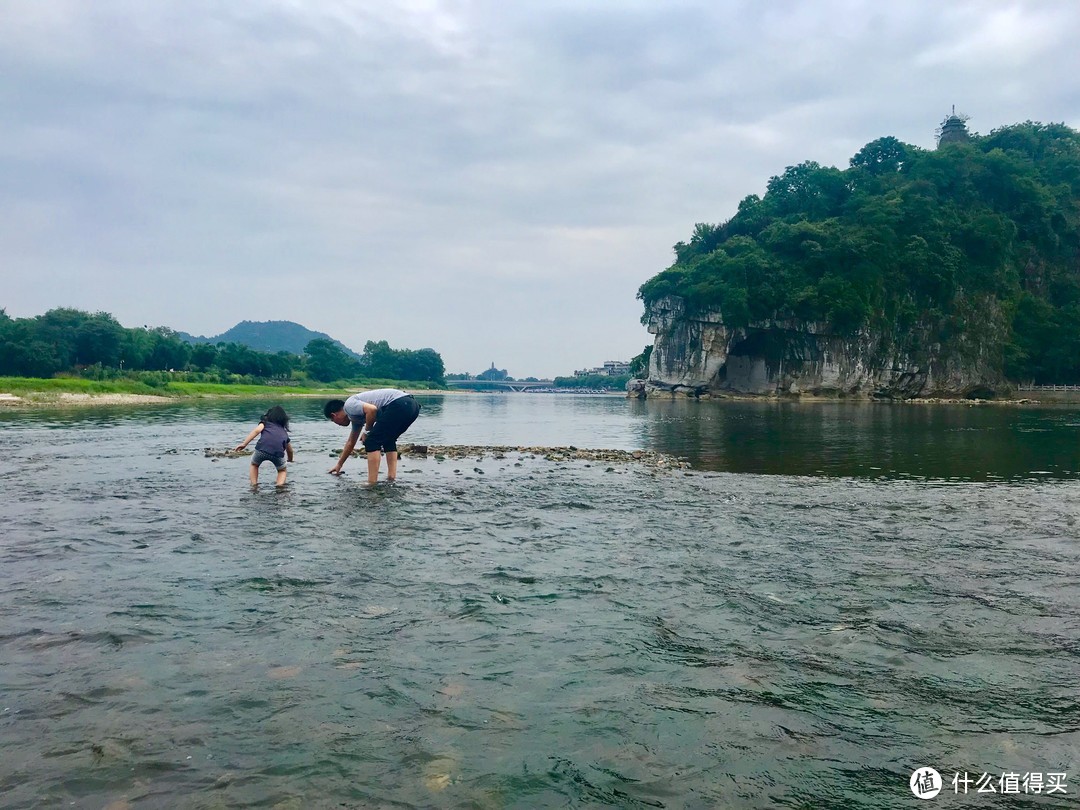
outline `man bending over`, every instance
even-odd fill
[[[354,449],[359,439],[367,451],[368,473],[368,482],[371,486],[377,482],[382,454],[385,453],[387,461],[387,479],[392,482],[396,480],[398,456],[396,441],[412,424],[418,417],[420,406],[409,393],[396,389],[387,388],[362,392],[351,396],[346,400],[335,399],[327,402],[324,407],[324,415],[339,426],[351,426],[351,431],[338,461],[329,471],[332,475],[340,475],[343,465]]]

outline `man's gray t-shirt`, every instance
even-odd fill
[[[351,422],[354,430],[359,430],[365,422],[364,412],[362,403],[367,403],[375,406],[380,409],[402,397],[407,396],[406,392],[397,389],[383,388],[359,393],[351,396],[345,401],[344,410]]]

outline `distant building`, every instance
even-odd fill
[[[629,361],[605,361],[602,366],[589,369],[575,370],[574,376],[578,377],[595,376],[608,376],[613,377],[629,375],[630,371],[630,365]]]
[[[475,379],[490,381],[502,381],[512,379],[505,369],[497,369],[493,361],[491,367],[477,375]]]
[[[954,105],[951,113],[940,125],[937,135],[938,146],[948,143],[966,142],[971,139],[966,123],[970,116],[962,114],[957,114]]]

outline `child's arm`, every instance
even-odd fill
[[[243,442],[234,448],[235,451],[241,451],[254,439],[261,433],[264,428],[264,424],[260,422],[258,426],[250,432]]]
[[[288,462],[292,462],[294,458],[293,447],[291,441],[287,441],[285,448],[286,449],[287,457]]]

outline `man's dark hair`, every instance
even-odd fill
[[[332,415],[344,409],[345,401],[338,399],[334,399],[327,402],[324,407],[324,414],[328,419],[332,417]]]

